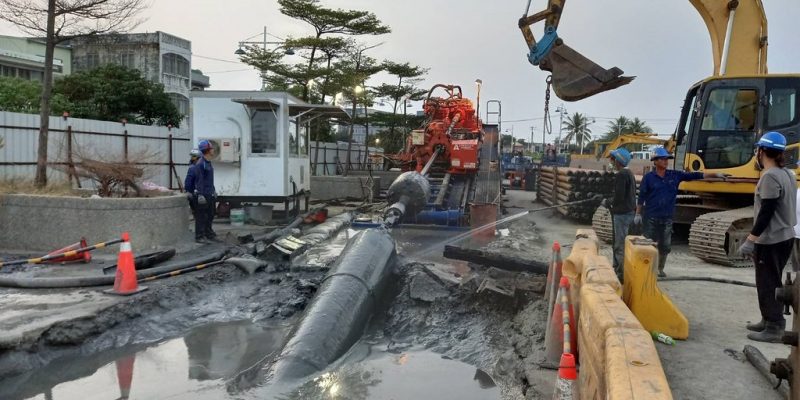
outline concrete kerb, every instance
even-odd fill
[[[373,198],[377,198],[380,193],[381,181],[381,177],[373,177],[372,185],[368,187],[368,181],[369,177],[363,176],[311,176],[311,182],[312,198],[320,200],[345,199],[354,199],[363,200],[367,198],[371,189]]]
[[[50,251],[86,237],[91,244],[120,237],[122,232],[129,232],[135,252],[173,246],[183,240],[189,239],[189,209],[185,196],[181,195],[147,198],[87,198],[8,194],[0,196],[0,249],[22,251]],[[115,253],[117,249],[113,248],[104,251]]]

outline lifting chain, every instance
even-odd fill
[[[545,135],[550,135],[552,132],[552,124],[550,119],[549,108],[550,99],[551,93],[552,75],[548,75],[546,79],[546,85],[547,83],[545,94],[544,116],[543,129]]]

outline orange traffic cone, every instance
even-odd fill
[[[563,353],[567,352],[577,354],[577,333],[575,329],[575,323],[573,307],[569,302],[569,283],[568,278],[562,276],[548,327],[545,334],[545,348],[546,362],[551,365],[555,365]],[[565,301],[567,304],[567,312],[565,317]],[[568,323],[565,331],[565,318]]]
[[[76,261],[82,261],[85,263],[91,262],[91,254],[88,250],[83,252],[69,255],[62,257],[51,259],[45,263],[60,263]],[[82,237],[80,242],[75,243],[71,245],[58,250],[48,253],[50,255],[65,253],[73,251],[82,248],[88,247],[86,239]]]
[[[130,390],[132,385],[133,371],[135,359],[135,354],[125,356],[115,361],[120,392],[120,397],[119,400],[129,399]]]
[[[558,376],[554,393],[553,399],[560,400],[568,400],[577,399],[578,395],[576,392],[576,382],[578,376],[574,354],[563,353],[560,360],[558,372]]]
[[[552,309],[559,282],[562,274],[562,262],[560,252],[561,248],[558,241],[554,241],[552,248],[552,252],[551,261],[546,280],[546,285],[544,298],[548,300],[548,311]]]
[[[106,293],[120,295],[131,295],[145,290],[148,288],[143,286],[138,286],[137,277],[134,262],[134,258],[131,247],[129,235],[126,231],[122,236],[123,241],[120,245],[120,250],[118,256],[116,275],[113,289],[109,289],[105,291]]]

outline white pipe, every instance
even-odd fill
[[[727,25],[726,32],[725,40],[723,46],[723,50],[719,75],[725,75],[726,71],[730,47],[730,43],[731,39],[734,20],[735,14],[735,8],[731,8]]]

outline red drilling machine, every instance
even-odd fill
[[[403,221],[412,223],[463,226],[469,223],[469,206],[476,202],[495,203],[499,194],[499,172],[490,167],[490,161],[497,161],[496,144],[497,137],[492,136],[486,141],[480,120],[471,101],[463,96],[461,86],[438,84],[431,88],[423,106],[426,119],[421,129],[413,130],[409,136],[403,151],[389,158],[405,172],[389,187],[388,198],[391,205],[385,213],[387,221],[393,224]],[[441,88],[447,95],[434,97],[433,92]]]

